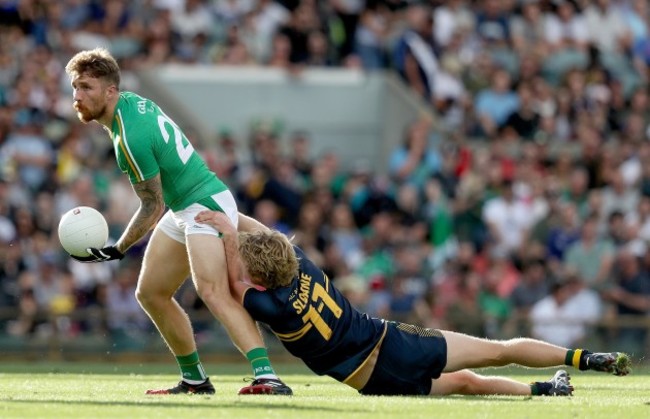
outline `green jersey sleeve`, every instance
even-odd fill
[[[122,171],[128,175],[132,184],[148,180],[160,174],[165,204],[174,211],[183,209],[190,205],[227,189],[225,185],[208,167],[179,127],[152,101],[130,92],[122,92],[116,108],[111,133],[118,165]]]

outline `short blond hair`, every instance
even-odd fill
[[[120,69],[118,63],[106,48],[94,48],[96,49],[82,51],[73,56],[66,65],[65,70],[70,77],[79,76],[85,74],[91,77],[101,79],[111,84],[114,84],[119,90],[120,84]]]
[[[271,289],[289,285],[298,274],[299,262],[291,241],[283,234],[278,231],[272,230],[268,231],[249,233],[239,233],[239,251],[243,262],[251,278],[259,279],[261,285]]]

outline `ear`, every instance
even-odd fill
[[[112,99],[115,97],[119,94],[119,91],[117,87],[113,84],[109,85],[108,85],[106,89],[106,95],[108,99]]]

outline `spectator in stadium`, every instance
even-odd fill
[[[541,0],[524,0],[520,2],[521,6],[521,14],[513,16],[510,21],[511,35],[513,47],[521,54],[533,52],[541,56],[547,56],[547,51],[545,37],[545,30],[544,25],[545,21],[544,14],[541,7]]]
[[[342,32],[342,37],[341,41],[337,46],[339,58],[343,60],[354,51],[354,45],[356,30],[359,22],[360,16],[365,6],[364,1],[360,0],[329,0],[329,4],[333,10],[338,21],[337,24]]]
[[[369,1],[364,9],[361,13],[354,37],[354,53],[358,55],[365,70],[377,70],[385,67],[387,51],[385,49],[385,44],[390,34],[391,24],[391,18],[390,13],[385,4],[379,1]]]
[[[609,174],[608,185],[602,189],[603,208],[603,212],[602,216],[605,218],[609,217],[613,212],[621,212],[624,216],[634,211],[638,204],[640,192],[636,188],[626,185],[621,171],[615,169]]]
[[[490,87],[482,90],[476,95],[474,106],[479,125],[480,134],[490,137],[495,135],[500,127],[505,123],[510,115],[517,110],[520,105],[520,100],[518,96],[511,88],[511,77],[507,71],[501,68],[496,70],[492,75]]]
[[[189,318],[174,299],[175,292],[191,272],[193,281],[199,295],[214,315],[223,323],[235,345],[244,353],[251,364],[255,377],[251,385],[241,390],[245,393],[292,394],[291,389],[282,383],[275,374],[258,330],[251,318],[231,296],[228,287],[225,255],[216,230],[196,226],[192,218],[201,209],[210,208],[228,212],[237,223],[236,201],[224,183],[213,174],[177,126],[151,101],[133,93],[120,91],[120,68],[108,51],[102,48],[78,52],[65,66],[73,89],[74,107],[81,122],[88,123],[95,121],[105,127],[114,143],[118,166],[127,174],[141,205],[115,244],[99,249],[88,249],[88,256],[74,258],[83,262],[100,262],[123,259],[127,250],[141,240],[156,225],[144,256],[136,294],[139,302],[155,324],[177,360],[183,378],[171,389],[149,390],[148,394],[200,393],[213,395],[215,391],[200,362]],[[172,152],[163,154],[171,137],[173,136]],[[166,205],[171,208],[159,222]]]
[[[623,375],[630,372],[616,364],[618,353],[594,353],[580,349],[570,350],[539,341],[521,338],[508,341],[489,341],[449,331],[422,328],[402,323],[370,318],[354,309],[323,273],[285,235],[271,230],[249,217],[240,215],[241,234],[228,218],[216,211],[203,211],[196,216],[196,221],[210,225],[222,232],[229,265],[238,268],[231,270],[229,278],[233,291],[255,318],[268,324],[291,353],[299,357],[317,374],[330,376],[356,389],[363,395],[436,395],[459,394],[568,395],[573,391],[567,372],[560,369],[550,381],[525,384],[506,378],[481,376],[465,369],[488,366],[499,366],[515,363],[532,367],[543,367],[567,364],[583,370],[590,369]],[[245,271],[251,283],[242,282]]]
[[[328,222],[329,228],[327,231],[327,239],[331,244],[335,246],[342,255],[344,263],[353,270],[359,267],[364,258],[364,253],[362,249],[363,240],[361,231],[358,228],[355,223],[351,208],[346,203],[339,203],[333,206],[330,212]],[[271,227],[268,223],[262,223],[265,225]],[[278,230],[276,227],[272,229]]]
[[[432,30],[432,12],[428,6],[418,3],[411,3],[405,12],[407,26],[400,35],[393,50],[393,59],[395,68],[410,87],[414,91],[428,102],[432,99],[436,86],[436,79],[439,69],[439,65],[431,34]]]
[[[650,311],[650,275],[642,267],[638,256],[628,250],[624,249],[618,253],[614,269],[617,275],[615,281],[601,292],[602,299],[615,305],[615,321],[618,327],[613,336],[620,345],[633,353],[640,353],[646,341],[648,333],[647,328],[642,325],[627,324],[635,316],[641,319],[645,318]]]
[[[601,286],[607,281],[611,272],[614,256],[614,248],[611,241],[600,237],[597,230],[599,221],[597,215],[592,215],[583,222],[580,239],[573,243],[567,250],[565,254],[565,262],[567,267],[576,271],[580,278],[589,286]]]
[[[529,313],[529,319],[531,323],[533,337],[558,345],[570,347],[581,344],[587,336],[588,330],[588,325],[592,324],[599,320],[601,315],[601,305],[599,296],[592,290],[586,288],[583,280],[574,272],[566,271],[557,277],[551,287],[551,294],[535,303]]]
[[[642,195],[639,202],[637,210],[627,215],[625,221],[628,228],[632,228],[636,233],[637,238],[647,243],[650,242],[650,196],[646,195]]]
[[[640,0],[632,0],[623,11],[623,17],[625,21],[625,25],[629,28],[632,38],[632,43],[633,51],[637,60],[637,65],[640,64],[640,68],[650,63],[650,25],[647,20],[650,10],[646,1]]]
[[[552,2],[551,12],[546,15],[545,22],[545,36],[549,49],[549,54],[544,64],[544,71],[552,81],[558,82],[566,72],[574,67],[584,69],[588,63],[587,49],[589,36],[587,27],[583,16],[574,0],[559,0]]]
[[[388,164],[389,170],[393,180],[399,184],[408,183],[416,187],[421,191],[423,190],[427,179],[436,174],[442,167],[442,160],[440,154],[430,143],[430,136],[431,122],[425,118],[421,118],[409,125],[406,130],[402,144],[391,152]]]
[[[567,180],[565,188],[561,192],[562,196],[562,200],[574,205],[580,219],[584,219],[588,216],[589,206],[588,208],[589,186],[589,174],[586,168],[582,166],[574,166],[571,170]]]
[[[517,93],[520,101],[518,109],[509,115],[503,125],[504,128],[510,128],[516,132],[519,137],[528,140],[533,140],[538,131],[540,120],[540,115],[536,112],[532,88],[526,84],[520,84],[517,89]]]
[[[564,202],[559,205],[558,224],[551,227],[546,238],[546,248],[548,257],[553,260],[563,261],[567,250],[570,246],[580,238],[580,219],[574,204],[570,202]]]
[[[549,293],[549,285],[548,274],[545,262],[542,260],[532,260],[524,264],[520,281],[510,295],[510,301],[514,310],[515,318],[519,332],[527,328],[528,323],[527,321],[529,313],[534,304],[546,297]]]
[[[632,45],[632,34],[627,26],[619,8],[612,4],[611,0],[597,0],[588,4],[583,13],[590,44],[602,53],[609,54],[620,54],[629,50]]]
[[[296,131],[291,134],[290,143],[290,159],[294,168],[299,174],[301,176],[305,178],[309,178],[314,164],[313,159],[311,146],[312,146],[311,140],[308,133],[304,131]]]
[[[470,9],[467,1],[463,0],[451,0],[440,3],[434,10],[434,37],[436,42],[443,47],[447,47],[450,43],[455,34],[468,33],[473,30],[475,23],[475,18],[474,14]]]
[[[495,251],[503,255],[509,255],[514,253],[526,241],[531,228],[531,214],[526,205],[514,195],[512,180],[506,180],[501,183],[500,195],[488,201],[483,208],[482,219],[488,227],[490,234],[491,242]]]
[[[312,67],[329,67],[334,65],[330,52],[326,35],[321,30],[311,30],[307,37],[307,52],[305,62],[306,65]]]
[[[50,143],[43,134],[44,115],[40,111],[27,108],[23,108],[15,113],[14,130],[0,147],[0,162],[4,165],[11,166],[18,175],[18,180],[32,191],[36,192],[48,181],[50,170],[54,163],[55,157]]]
[[[16,285],[17,313],[14,319],[7,324],[7,331],[10,335],[17,336],[25,336],[32,335],[36,330],[38,325],[42,323],[43,314],[35,295],[34,290],[37,281],[35,273],[28,270],[20,272]]]
[[[291,17],[287,24],[280,28],[278,32],[286,36],[290,43],[290,60],[292,64],[305,64],[309,57],[309,36],[312,31],[319,31],[322,27],[315,5],[308,2],[302,2],[291,12]]]
[[[285,234],[289,234],[290,228],[286,223],[281,220],[281,212],[279,206],[271,200],[267,199],[263,199],[256,202],[253,210],[254,218],[266,225]]]
[[[132,264],[123,264],[118,270],[114,279],[106,285],[105,294],[106,319],[108,330],[114,340],[116,338],[118,346],[128,345],[127,341],[130,340],[138,341],[142,339],[143,334],[150,329],[150,323],[138,303],[135,297],[138,275],[137,265]]]

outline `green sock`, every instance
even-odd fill
[[[547,382],[534,382],[530,384],[531,390],[531,395],[535,396],[539,396],[548,395],[550,391],[552,388],[552,384]]]
[[[573,366],[573,358],[575,354],[575,350],[571,349],[569,350],[568,350],[565,356],[565,362],[564,360],[565,365],[572,366]]]
[[[198,384],[204,382],[207,378],[205,371],[199,359],[198,352],[196,351],[188,355],[180,356],[176,356],[177,362],[180,368],[183,380],[191,384]]]
[[[586,363],[586,356],[592,353],[588,350],[580,349],[576,349],[574,350],[568,350],[565,359],[565,365],[572,366],[577,369],[583,370],[588,369]]]
[[[254,348],[245,355],[251,364],[255,378],[277,378],[277,377],[268,357],[267,349],[263,347],[258,348]]]

